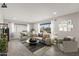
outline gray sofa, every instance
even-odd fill
[[[60,44],[58,44],[58,47],[61,51],[66,52],[78,52],[78,48],[77,43],[76,41],[71,40],[69,41],[64,41]]]

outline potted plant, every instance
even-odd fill
[[[8,41],[6,36],[4,34],[3,36],[0,40],[0,55],[2,56],[3,55],[7,55],[7,54],[8,48],[7,50],[8,45]]]

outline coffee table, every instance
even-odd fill
[[[30,38],[25,41],[30,44],[35,44],[39,43],[39,40],[37,38],[36,42],[30,42]]]

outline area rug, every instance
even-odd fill
[[[27,46],[25,47],[28,48],[32,53],[44,47],[45,45],[46,44],[38,43],[35,45],[29,45],[29,43],[23,42],[21,42],[25,45],[23,46]]]

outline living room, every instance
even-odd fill
[[[36,56],[37,55],[41,56],[40,55],[44,56],[43,55],[51,56],[56,55],[60,56],[64,55],[65,57],[65,55],[70,56],[72,55],[76,56],[74,55],[79,55],[79,38],[78,33],[79,31],[78,27],[79,29],[78,21],[79,23],[79,5],[78,3],[74,4],[76,3],[69,4],[71,3],[64,4],[66,3],[61,4],[63,3],[35,3],[37,4],[33,3],[28,3],[30,4],[26,3],[0,3],[1,8],[0,9],[0,16],[1,30],[4,30],[2,29],[8,27],[9,29],[9,33],[7,34],[8,38],[8,46],[7,50],[8,48],[7,54],[8,56],[13,55],[11,56],[17,55],[21,55],[25,56],[30,55]],[[24,52],[23,50],[22,48],[24,48]],[[56,48],[57,50],[54,49]],[[3,4],[3,8],[2,6]],[[12,47],[12,51],[11,49]],[[27,49],[27,53],[26,51]],[[23,47],[20,47],[21,46]],[[21,51],[23,52],[20,52]]]

